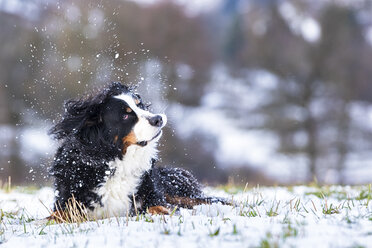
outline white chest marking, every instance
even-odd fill
[[[151,159],[157,156],[156,142],[154,142],[145,147],[136,146],[136,145],[129,146],[123,160],[117,159],[109,164],[110,169],[115,169],[115,174],[111,177],[100,187],[96,191],[97,194],[102,197],[101,202],[103,206],[96,205],[93,215],[98,218],[118,216],[125,216],[128,210],[130,210],[132,201],[132,195],[136,193],[140,182],[140,179],[144,172],[151,168]]]

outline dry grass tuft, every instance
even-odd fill
[[[80,224],[87,221],[90,221],[87,208],[82,204],[76,200],[76,199],[73,195],[67,202],[64,209],[60,204],[61,203],[56,203],[55,207],[56,211],[53,212],[48,209],[51,215],[47,219],[54,220],[58,223],[75,223]]]

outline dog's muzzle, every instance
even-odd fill
[[[144,147],[150,142],[158,137],[162,134],[162,130],[160,130],[153,138],[147,141],[142,141],[135,143],[138,145],[142,147]]]

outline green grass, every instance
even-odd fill
[[[366,200],[366,203],[365,204],[367,208],[372,198],[371,188],[371,184],[369,184],[368,187],[368,189],[362,189],[358,197],[356,197],[356,200],[362,201],[360,200]]]
[[[218,227],[214,232],[210,232],[209,235],[210,237],[214,237],[219,235],[220,233],[220,227]]]
[[[91,219],[77,217],[77,223],[69,222],[58,223],[54,221],[49,221],[43,224],[34,225],[35,218],[23,209],[11,211],[0,210],[0,242],[7,239],[12,231],[17,235],[24,236],[46,236],[42,238],[61,235],[73,238],[76,233],[85,234],[95,230],[105,224],[116,225],[121,228],[126,228],[131,226],[146,225],[154,226],[157,234],[168,235],[174,237],[180,236],[187,237],[191,232],[196,233],[201,237],[218,241],[226,239],[237,241],[245,240],[246,234],[256,230],[252,227],[246,228],[252,223],[264,223],[268,226],[261,230],[254,246],[247,245],[246,247],[287,247],[307,235],[308,224],[306,218],[325,219],[336,222],[342,227],[354,228],[362,220],[372,224],[372,206],[368,204],[372,198],[370,185],[364,186],[342,187],[326,186],[309,188],[304,192],[302,188],[291,187],[291,194],[282,199],[284,187],[278,188],[246,189],[237,187],[233,190],[246,191],[248,195],[243,195],[229,213],[221,209],[216,212],[205,213],[203,209],[199,214],[196,209],[190,211],[190,215],[183,216],[175,209],[167,216],[152,215],[148,213],[135,215],[127,218]],[[37,188],[22,188],[16,187],[9,190],[12,192],[21,190],[25,193],[35,193]],[[204,214],[202,221],[193,218],[200,214]],[[361,235],[370,237],[372,233],[365,231]],[[272,191],[279,189],[279,194],[274,196]],[[359,247],[360,242],[356,242],[354,247]]]
[[[269,232],[267,232],[266,235],[261,241],[258,247],[261,248],[278,248],[279,246],[279,245],[278,241],[274,239],[273,235]]]
[[[372,198],[371,185],[370,183],[369,185],[363,186],[355,186],[354,188],[359,190],[360,191],[358,195],[353,197],[352,197],[344,190],[343,189],[339,190],[331,189],[334,187],[330,186],[326,186],[318,187],[316,191],[305,193],[305,195],[313,195],[319,198],[319,199],[323,199],[332,197],[338,200],[351,200],[351,199],[359,201],[363,200],[367,200],[368,204]]]
[[[298,236],[298,232],[299,232],[297,228],[295,227],[290,223],[288,225],[284,227],[283,233],[282,235],[283,239],[286,239],[290,237],[296,237]]]
[[[243,192],[247,190],[248,189],[248,185],[237,185],[229,183],[229,184],[224,185],[220,185],[216,187],[216,189],[221,190],[229,194],[235,194]]]
[[[341,191],[331,190],[329,186],[323,186],[325,187],[321,187],[319,190],[311,192],[306,193],[305,195],[313,195],[321,199],[333,197],[339,200],[347,199],[348,197],[347,193],[345,191]]]
[[[278,209],[280,204],[280,200],[276,205],[276,207],[274,203],[273,204],[269,210],[269,211],[266,212],[266,214],[270,217],[274,217],[278,215]]]
[[[332,204],[329,205],[331,206],[327,206],[327,204],[324,205],[322,210],[323,214],[330,215],[335,214],[339,214],[340,212],[340,208],[336,206],[335,206]]]

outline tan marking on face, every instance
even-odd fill
[[[132,130],[129,134],[122,139],[123,144],[123,148],[122,153],[125,154],[126,154],[127,148],[131,145],[137,144],[138,141],[136,136],[135,135],[133,131]]]
[[[138,105],[140,102],[140,100],[136,98],[134,100],[136,105]]]
[[[117,143],[118,139],[118,135],[117,134],[114,138],[114,143]]]
[[[127,109],[126,107],[126,112],[129,113],[133,112],[132,111],[132,109],[128,107]]]

